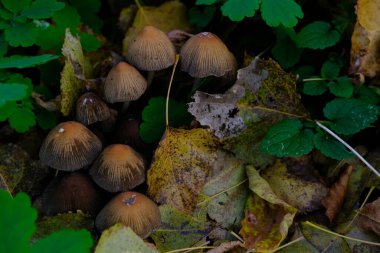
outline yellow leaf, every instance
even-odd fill
[[[148,194],[157,202],[163,204],[168,204],[185,213],[191,214],[196,204],[196,199],[201,192],[211,169],[216,158],[216,151],[218,143],[217,139],[205,129],[194,129],[190,130],[178,129],[169,129],[166,133],[166,137],[161,141],[159,147],[156,149],[151,167],[148,172],[147,180],[148,186]]]
[[[380,30],[380,0],[358,0],[357,3],[357,14],[359,23],[366,29],[370,31],[376,31]]]

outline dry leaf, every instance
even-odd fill
[[[237,253],[241,252],[242,253],[247,251],[242,247],[244,247],[242,243],[239,241],[230,241],[221,244],[217,247],[211,250],[207,251],[207,253],[219,253],[232,252]]]
[[[358,218],[357,223],[358,227],[362,230],[366,232],[373,232],[377,234],[378,235],[380,235],[380,198],[370,203],[367,203],[360,211],[361,216]]]
[[[337,182],[334,183],[330,188],[327,196],[322,200],[322,204],[326,209],[326,215],[329,219],[331,223],[337,215],[344,201],[350,177],[351,173],[352,175],[353,167],[350,165],[348,165],[341,174]]]

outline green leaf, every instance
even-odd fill
[[[101,45],[99,41],[98,40],[95,35],[90,34],[86,33],[81,33],[79,34],[80,38],[80,41],[83,49],[87,51],[94,51],[98,49]]]
[[[64,8],[54,13],[52,17],[57,26],[64,29],[63,30],[64,32],[66,28],[73,28],[73,29],[77,28],[80,24],[80,17],[76,9],[71,6],[67,5]]]
[[[51,129],[57,125],[57,115],[54,113],[49,111],[43,110],[37,114],[37,121],[40,126],[43,130],[47,130]]]
[[[262,17],[266,23],[270,26],[275,27],[281,25],[288,27],[293,27],[297,24],[298,20],[297,18],[302,19],[304,15],[300,6],[293,0],[262,0],[261,11]]]
[[[326,118],[331,120],[330,128],[340,134],[347,135],[356,133],[365,128],[377,120],[380,111],[378,106],[369,104],[363,101],[357,99],[347,98],[337,98],[326,104],[323,111]]]
[[[213,4],[217,2],[219,2],[219,0],[196,0],[196,5],[200,5],[204,4],[205,5],[209,5]]]
[[[259,9],[260,0],[229,0],[225,2],[221,8],[222,12],[223,15],[228,17],[233,21],[240,21],[244,19],[244,17],[252,17],[255,15],[255,11]]]
[[[319,49],[323,49],[334,45],[340,40],[340,36],[339,32],[332,28],[330,24],[326,22],[322,21],[317,21],[312,23],[305,26],[297,35],[296,41],[299,48],[304,48]]]
[[[206,6],[203,8],[197,7],[199,6],[195,6],[189,10],[189,22],[199,27],[203,27],[207,26],[212,19],[216,10],[216,7],[214,6]]]
[[[24,97],[30,96],[32,92],[33,88],[33,86],[32,82],[30,78],[26,78],[20,74],[16,73],[17,74],[11,74],[8,78],[6,82],[9,83],[14,83],[23,84],[27,86],[26,94]]]
[[[321,69],[321,77],[324,79],[331,80],[336,79],[339,75],[341,66],[337,63],[332,61],[327,60],[323,65]]]
[[[7,120],[9,116],[11,116],[17,107],[17,103],[14,101],[13,101],[5,103],[3,106],[0,106],[0,122]]]
[[[26,68],[31,67],[48,62],[49,61],[59,58],[59,56],[49,54],[45,54],[43,55],[33,56],[13,55],[10,57],[6,57],[0,58],[0,69],[13,68]]]
[[[0,36],[0,57],[4,57],[2,56],[5,55],[7,52],[8,48],[8,44],[5,40],[4,33],[1,33]],[[1,26],[0,28],[1,30]]]
[[[77,11],[81,18],[81,21],[90,27],[95,31],[100,32],[100,28],[102,27],[103,23],[102,19],[97,16],[96,14],[99,10],[101,6],[101,4],[100,0],[82,0],[80,1],[72,1],[70,2],[73,7],[75,7]]]
[[[0,223],[0,236],[1,240],[0,251],[6,253],[22,253],[29,252],[30,238],[36,229],[35,222],[37,215],[36,210],[31,207],[31,203],[29,197],[24,193],[19,193],[13,198],[4,190],[0,189],[0,204],[1,208]]]
[[[32,245],[31,249],[31,253],[52,253],[50,252],[59,253],[90,253],[93,242],[91,235],[88,231],[83,229],[78,231],[70,230],[62,230],[53,233],[44,238],[37,241]]]
[[[159,140],[162,136],[165,130],[165,106],[166,102],[165,98],[161,97],[154,97],[149,100],[148,105],[144,109],[142,113],[142,118],[144,122],[140,126],[139,132],[141,137],[144,142],[151,143]],[[169,101],[169,125],[173,127],[178,127],[182,125],[190,123],[191,118],[187,110],[187,104],[171,99]]]
[[[304,94],[313,96],[320,95],[326,92],[327,90],[327,86],[325,81],[321,80],[316,80],[312,81],[305,81],[303,85],[303,92]],[[318,78],[317,76],[316,78]]]
[[[344,97],[348,98],[352,96],[354,88],[350,80],[347,76],[341,76],[343,77],[339,77],[336,82],[334,81],[328,83],[327,85],[329,88],[330,92],[336,96],[340,97]]]
[[[6,29],[5,28],[4,36],[5,34],[5,39],[11,46],[15,47],[19,46],[28,47],[32,45],[36,42],[36,38],[38,33],[38,30],[36,26],[31,22],[25,23],[13,22],[12,26],[11,26]]]
[[[23,108],[19,108],[15,109],[13,114],[9,117],[9,121],[11,128],[15,129],[18,132],[23,133],[27,131],[33,126],[36,124],[35,117],[34,113],[30,110],[22,107]]]
[[[28,87],[24,84],[14,83],[8,83],[4,84],[0,84],[0,106],[4,106],[7,102],[11,101],[15,101],[23,99],[26,96]]]
[[[16,14],[23,10],[29,6],[32,0],[20,0],[14,1],[16,0],[2,0],[1,2],[5,8],[12,12],[12,13]]]
[[[12,20],[14,15],[13,14],[13,13],[3,8],[0,8],[0,18],[4,19],[5,20]]]
[[[371,104],[376,104],[380,102],[380,96],[376,93],[370,88],[366,86],[360,85],[362,86],[355,86],[354,96],[358,99],[368,103]]]
[[[58,2],[55,0],[35,0],[31,5],[31,6],[23,11],[22,14],[23,15],[31,19],[39,19],[50,18],[55,11],[62,9],[65,5],[64,3]]]
[[[344,147],[344,145],[339,142],[334,138],[324,132],[320,131],[317,131],[319,132],[315,134],[313,139],[315,147],[325,155],[328,157],[338,160],[341,160],[350,158],[354,155]]]
[[[275,44],[271,51],[274,57],[280,64],[283,68],[288,68],[293,66],[300,60],[302,52],[302,49],[298,48],[296,44],[292,38],[288,35],[284,28],[280,29],[276,29],[277,39]],[[289,31],[293,33],[295,31]]]
[[[261,143],[260,146],[261,151],[274,155],[281,157],[292,156],[300,156],[309,153],[313,148],[313,133],[309,130],[302,130],[302,124],[300,120],[296,119],[286,119],[277,123],[271,127]]]

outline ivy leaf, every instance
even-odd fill
[[[139,132],[141,137],[144,142],[151,143],[159,140],[162,136],[165,130],[165,106],[166,102],[165,98],[161,97],[154,97],[149,100],[149,104],[145,107],[142,113],[142,118],[144,121],[140,126]],[[189,123],[191,119],[190,115],[187,111],[187,107],[185,103],[180,102],[170,99],[169,102],[169,125],[173,127],[178,127]]]
[[[253,17],[255,13],[256,10],[258,10],[260,4],[260,0],[229,0],[225,2],[221,8],[222,12],[223,15],[228,17],[233,21],[240,21],[244,19],[244,17]]]
[[[33,56],[13,55],[9,57],[4,57],[0,59],[0,69],[13,68],[24,68],[31,67],[48,62],[49,61],[59,58],[59,56],[48,54],[43,54],[45,55]]]
[[[260,146],[261,151],[274,155],[281,157],[292,156],[300,156],[309,153],[313,148],[313,134],[311,130],[302,130],[302,124],[300,120],[296,119],[285,119],[275,124],[271,127],[261,143]]]
[[[357,99],[347,98],[337,98],[326,104],[324,108],[324,113],[325,117],[332,121],[330,125],[331,129],[335,131],[339,134],[347,135],[356,133],[365,128],[375,121],[376,121],[380,111],[378,106],[369,104],[363,101]]]
[[[207,6],[201,9],[200,7],[196,6],[189,10],[189,21],[190,23],[200,27],[204,27],[207,26],[212,19],[216,10],[215,6]]]
[[[55,0],[37,0],[32,3],[30,7],[23,11],[22,14],[23,15],[31,19],[41,19],[50,18],[55,11],[62,9],[65,5],[64,3],[58,2]]]
[[[13,22],[13,25],[7,28],[4,33],[5,37],[5,39],[9,44],[10,45],[14,47],[20,46],[27,47],[32,45],[36,42],[36,38],[38,33],[38,29],[37,28],[32,22],[24,23],[17,22]]]
[[[329,88],[330,92],[336,96],[340,97],[344,97],[348,98],[352,96],[354,88],[350,80],[347,76],[342,76],[337,79],[337,81],[333,81],[328,83],[327,85]]]
[[[346,149],[343,144],[342,144],[332,137],[324,132],[320,131],[317,132],[314,136],[313,140],[315,147],[325,155],[328,157],[338,160],[341,160],[350,158],[354,155]]]
[[[19,193],[13,198],[4,190],[0,189],[0,205],[1,207],[0,224],[1,252],[23,253],[28,252],[30,243],[29,240],[36,229],[35,222],[37,215],[36,210],[31,207],[31,203],[29,197],[23,193]]]
[[[32,245],[30,253],[47,253],[51,252],[58,253],[89,253],[92,246],[93,242],[91,235],[87,230],[83,229],[78,231],[70,230],[64,229],[66,230],[61,230],[53,233],[44,238],[37,241]]]
[[[43,110],[37,114],[37,121],[40,126],[43,130],[47,130],[51,129],[57,125],[57,115],[54,113],[49,111]]]
[[[26,96],[27,92],[27,85],[23,84],[13,83],[8,83],[4,84],[0,84],[0,106],[4,106],[8,101],[15,101],[23,99]]]
[[[317,21],[312,23],[305,26],[297,35],[296,40],[298,47],[303,48],[319,49],[323,49],[335,45],[340,39],[340,35],[338,31],[332,28],[330,24],[326,22],[322,21]]]
[[[262,17],[267,24],[272,27],[276,27],[277,26],[282,25],[286,27],[294,27],[298,22],[297,18],[301,19],[304,15],[300,6],[293,0],[262,0],[261,11]]]
[[[336,79],[339,75],[341,66],[337,63],[332,61],[327,60],[323,65],[321,69],[321,77],[324,79],[331,80]]]
[[[9,117],[9,121],[11,128],[15,129],[18,132],[23,133],[27,131],[33,126],[36,124],[35,118],[35,114],[29,109],[24,107],[20,108],[18,108],[14,110],[13,114]]]
[[[303,93],[307,95],[315,96],[317,95],[321,95],[327,91],[327,86],[325,81],[321,80],[315,80],[313,81],[308,81],[304,82],[303,89]]]
[[[197,0],[196,3],[196,5],[202,5],[202,4],[206,5],[210,5],[215,3],[219,1],[220,0]]]
[[[23,10],[29,6],[32,0],[20,0],[16,1],[12,0],[2,0],[1,2],[5,8],[12,12],[12,13],[16,14]]]

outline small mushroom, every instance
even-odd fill
[[[114,197],[99,213],[96,218],[95,225],[101,231],[106,229],[117,223],[121,223],[129,227],[138,235],[143,238],[148,237],[155,229],[159,228],[161,221],[160,212],[158,206],[151,200],[143,194],[135,192],[123,192]]]
[[[56,177],[48,186],[45,190],[42,196],[42,210],[48,215],[54,215],[58,213],[64,213],[70,211],[75,211],[80,210],[95,215],[100,210],[102,202],[100,194],[96,188],[96,185],[91,181],[89,177],[84,174],[78,172],[74,172],[61,177]]]
[[[77,100],[76,111],[76,119],[85,125],[90,125],[96,122],[107,120],[110,116],[110,110],[106,104],[99,96],[92,92],[86,92]]]
[[[61,123],[51,130],[43,142],[39,154],[40,159],[42,163],[54,168],[58,170],[69,171],[77,170],[91,164],[98,155],[102,148],[102,144],[98,137],[82,124],[74,121],[69,121]]]
[[[114,144],[105,148],[96,160],[90,169],[89,173],[97,184],[104,189],[110,192],[128,191],[145,181],[145,162],[142,156],[129,146],[122,144]]]

